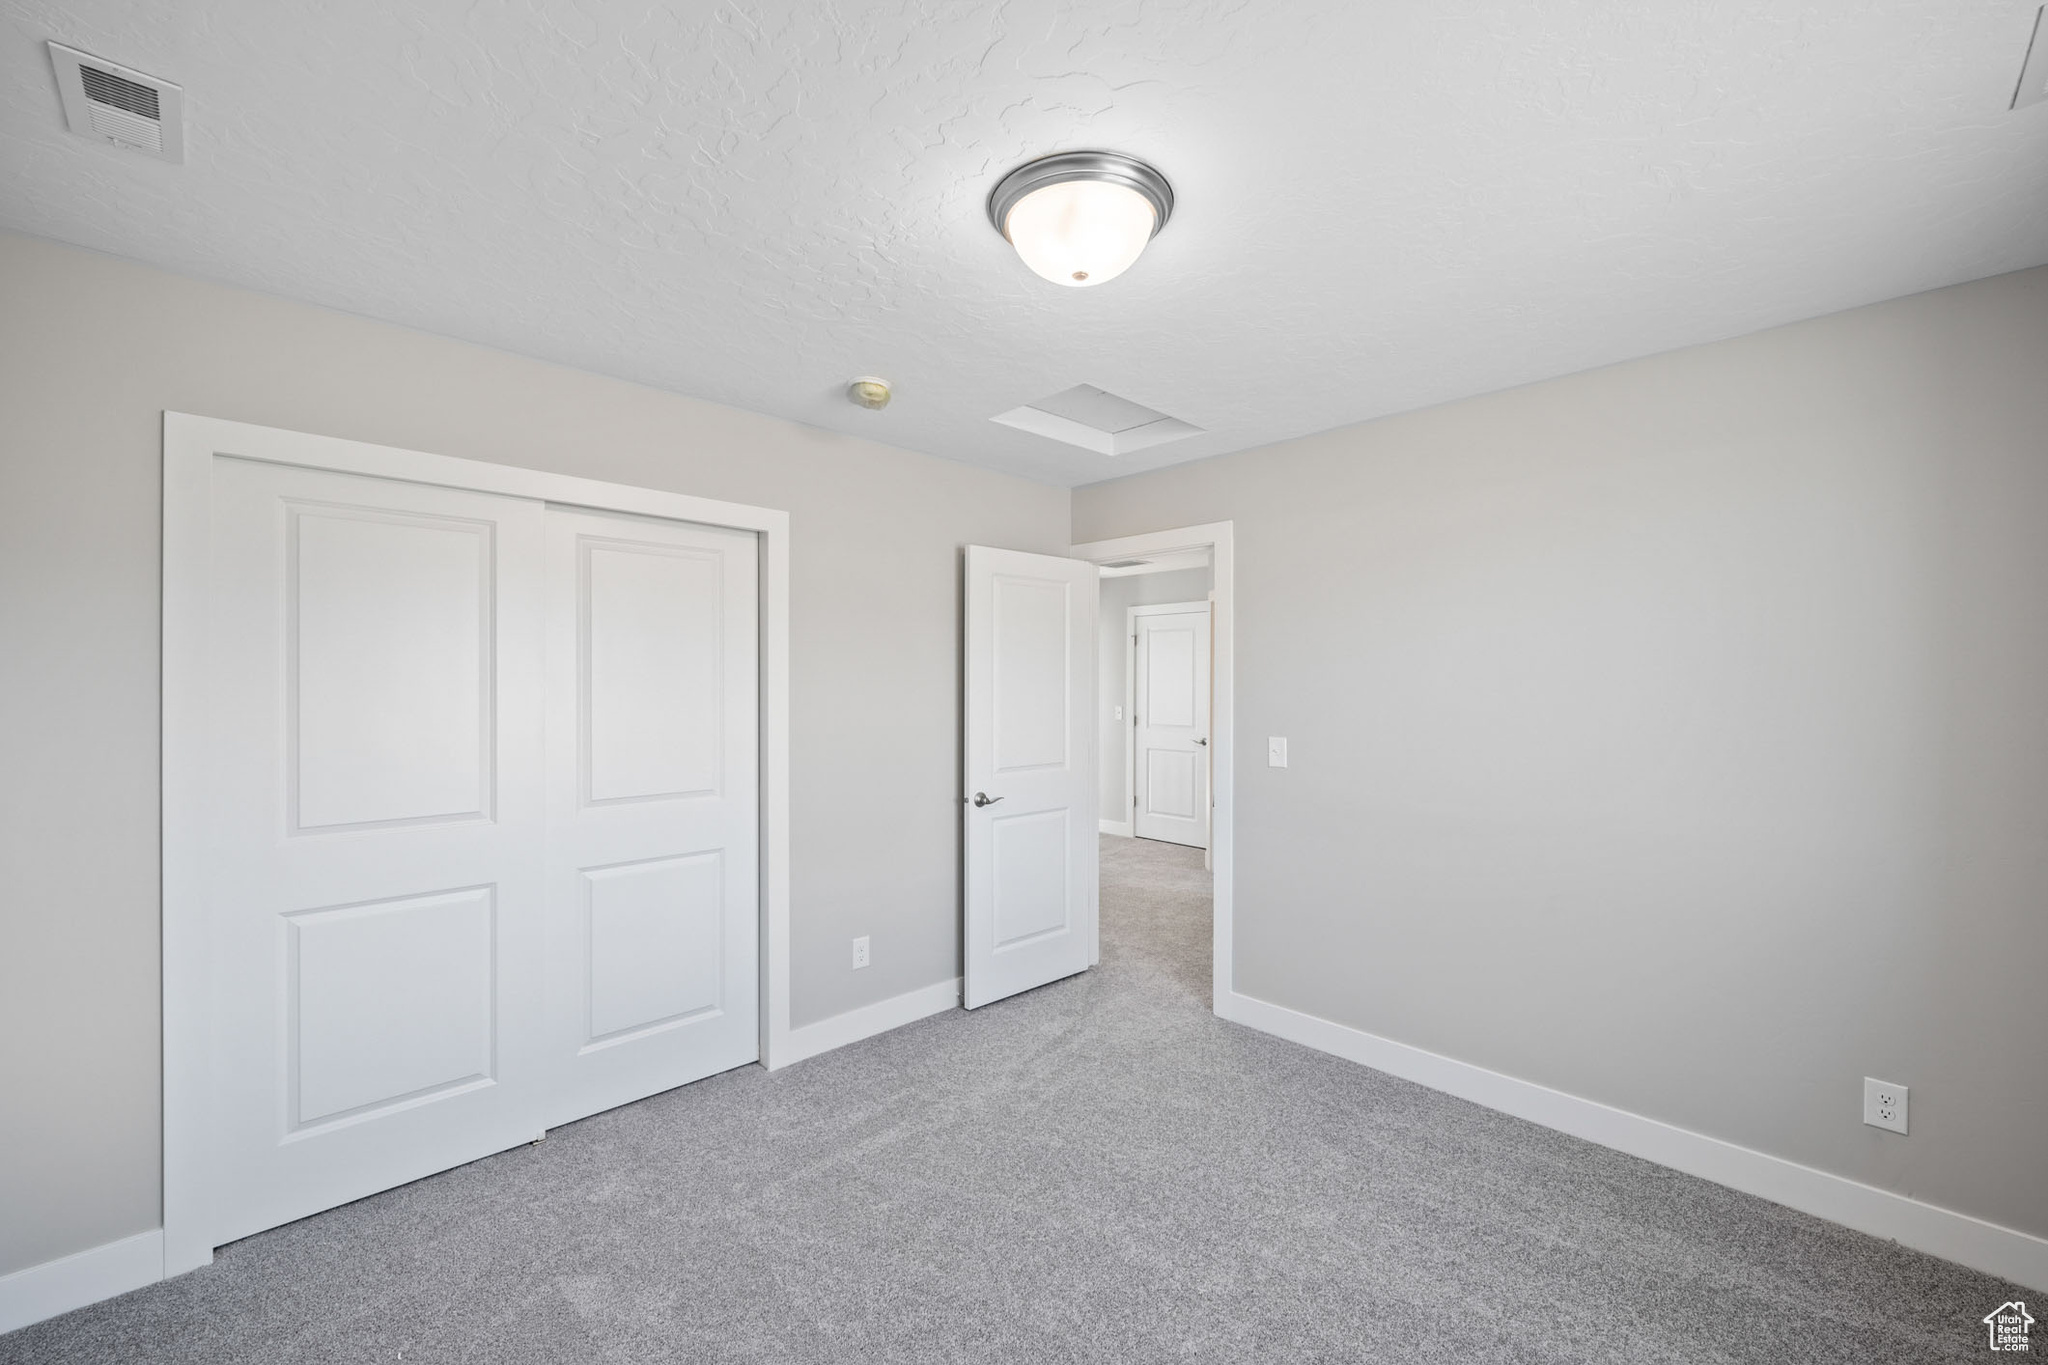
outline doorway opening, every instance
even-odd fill
[[[1233,687],[1232,664],[1234,558],[1230,523],[1218,523],[1073,546],[1072,556],[1096,563],[1100,577],[1096,690],[1099,764],[1102,916],[1115,916],[1126,901],[1134,914],[1185,897],[1173,894],[1205,880],[1208,888],[1211,1008],[1231,992]]]
[[[1104,834],[1158,840],[1208,852],[1210,840],[1213,642],[1210,558],[1206,550],[1101,566],[1097,697],[1101,786],[1101,830]]]

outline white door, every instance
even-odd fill
[[[970,545],[966,550],[964,664],[964,853],[965,863],[964,1004],[970,1009],[1084,970],[1096,960],[1097,813],[1096,744],[1093,706],[1098,569],[1089,562]]]
[[[1133,674],[1134,834],[1140,837],[1206,848],[1208,843],[1210,618],[1207,603],[1133,608],[1134,660]]]
[[[757,1059],[757,539],[752,533],[550,507],[548,513],[548,847],[550,1044],[560,1075],[549,1097],[550,1124],[566,1121],[677,1086]]]
[[[209,647],[208,966],[213,1019],[210,1242],[217,1245],[534,1138],[545,1066],[542,1024],[542,505],[531,501],[232,459],[216,461]]]
[[[206,1243],[214,1246],[531,1140],[549,1126],[754,1060],[757,1046],[757,541],[748,533],[550,508],[537,501],[223,457],[214,464],[206,676],[205,992],[210,999]]]

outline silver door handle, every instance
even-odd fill
[[[977,807],[983,807],[994,804],[1004,799],[1000,797],[990,798],[985,793],[977,792],[973,799],[973,804]]]
[[[1193,741],[1198,745],[1207,746],[1208,742],[1207,738],[1198,738]]]

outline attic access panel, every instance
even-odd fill
[[[1201,433],[1200,428],[1092,385],[1081,384],[992,417],[992,421],[1108,456],[1122,455]]]

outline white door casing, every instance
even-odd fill
[[[1226,521],[1080,543],[1070,547],[1069,554],[1096,564],[1198,551],[1208,551],[1212,568],[1211,617],[1212,654],[1211,805],[1210,854],[1213,863],[1211,1005],[1219,1014],[1233,1008],[1240,998],[1234,988],[1235,744],[1234,706],[1235,540],[1233,523]]]
[[[548,917],[549,1053],[557,1074],[547,1098],[551,1126],[756,1060],[757,536],[747,532],[549,507],[545,516],[548,565]]]
[[[221,460],[214,482],[208,848],[213,1016],[212,1237],[216,1245],[536,1137],[544,1063],[539,1009],[543,939],[541,755],[541,507],[531,501],[241,460]]]
[[[965,571],[963,814],[965,875],[963,1003],[971,1009],[1086,969],[1097,959],[1097,780],[1094,712],[1096,616],[1100,575],[1090,562],[969,545]]]
[[[1133,640],[1132,669],[1133,834],[1140,837],[1206,848],[1209,841],[1210,610],[1206,602],[1134,607],[1128,610]]]

